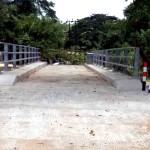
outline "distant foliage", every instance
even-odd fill
[[[85,53],[81,51],[73,51],[59,50],[55,50],[57,49],[53,50],[52,49],[50,50],[49,50],[45,52],[43,52],[43,56],[48,59],[49,59],[49,61],[53,63],[54,62],[59,62],[60,64],[75,65],[80,65],[84,64],[85,60]]]

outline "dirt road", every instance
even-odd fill
[[[132,92],[122,92],[115,89],[92,72],[88,70],[83,66],[47,66],[36,73],[24,81],[19,83],[13,87],[0,87],[0,150],[150,150],[150,95],[149,95],[140,91]]]

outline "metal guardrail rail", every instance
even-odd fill
[[[32,63],[38,61],[39,61],[40,57],[40,55],[39,48],[32,47],[23,45],[14,44],[2,42],[0,42],[0,63],[4,64],[4,70],[7,71],[8,71],[8,65],[11,64],[13,65],[13,68],[16,68],[16,65],[20,66]]]
[[[112,68],[117,71],[127,72],[131,71],[133,76],[138,77],[139,75],[139,63],[140,53],[139,55],[140,49],[137,47],[128,47],[126,48],[118,48],[114,49],[98,50],[94,51],[91,53],[87,53],[87,60],[86,58],[87,63],[91,63],[96,65],[105,67]]]

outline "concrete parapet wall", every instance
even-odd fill
[[[6,72],[2,72],[4,73],[0,74],[0,86],[10,86],[14,85],[18,82],[30,76],[31,74],[45,66],[46,66],[46,63],[44,62],[35,62],[37,63],[33,63],[25,66],[18,69],[16,69],[12,71]]]
[[[141,83],[140,78],[138,78],[132,77],[122,73],[116,72],[111,71],[113,70],[107,70],[109,69],[98,66],[93,65],[85,64],[86,67],[91,70],[98,74],[101,78],[110,83],[111,85],[120,90],[124,90],[128,91],[139,90],[142,88],[142,84]]]

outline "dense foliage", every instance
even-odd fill
[[[126,18],[122,20],[120,20],[114,16],[110,16],[103,14],[94,14],[88,17],[78,20],[75,22],[70,24],[70,29],[68,24],[62,23],[58,19],[54,10],[54,3],[48,0],[0,0],[0,41],[23,44],[28,45],[39,47],[43,51],[44,55],[48,55],[52,49],[67,49],[71,49],[83,51],[87,51],[95,49],[104,49],[122,47],[133,46],[140,47],[141,51],[140,53],[143,60],[149,61],[150,49],[150,0],[134,0],[124,11]]]
[[[143,59],[144,60],[149,62],[150,65],[150,57],[149,59],[150,51],[150,15],[150,1],[148,0],[134,0],[133,3],[132,3],[128,6],[124,12],[127,18],[126,22],[127,22],[126,30],[127,30],[128,41],[131,45],[140,47],[141,51],[140,53]]]
[[[104,49],[122,47],[132,46],[136,47],[140,47],[141,51],[140,52],[142,59],[146,61],[149,61],[150,51],[150,1],[148,0],[134,0],[124,11],[126,18],[122,20],[120,20],[113,16],[109,16],[102,14],[95,14],[89,17],[86,17],[80,20],[73,24],[70,31],[68,31],[68,38],[69,36],[66,46],[68,47],[77,45],[79,49],[86,51],[88,51],[94,49]]]
[[[75,65],[84,64],[85,60],[85,53],[82,51],[73,51],[59,50],[55,50],[57,49],[53,50],[51,48],[51,50],[43,54],[44,57],[49,58],[47,59],[48,63],[52,63],[59,62],[60,64],[64,64]]]
[[[1,19],[0,26],[0,41],[3,41],[13,43],[17,43],[22,44],[29,45],[41,48],[41,50],[44,50],[50,48],[61,48],[64,46],[66,34],[65,35],[66,29],[66,25],[62,24],[57,18],[54,9],[53,11],[54,3],[46,0],[0,0],[0,21]]]

